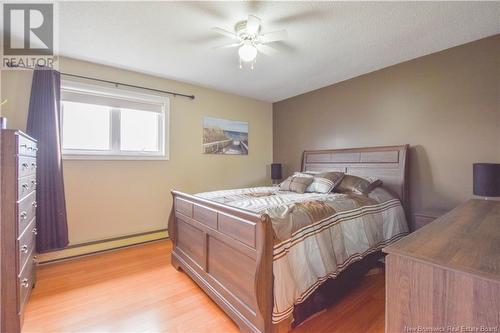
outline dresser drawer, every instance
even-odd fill
[[[28,260],[34,251],[36,243],[35,242],[37,232],[36,227],[36,219],[34,218],[24,232],[19,238],[18,241],[19,261],[18,272],[20,273],[28,262],[28,264],[32,264]]]
[[[32,192],[36,190],[36,174],[32,174],[32,175],[18,179],[18,200],[22,199],[23,198]]]
[[[36,173],[36,166],[37,168],[36,162],[36,158],[32,157],[23,156],[19,156],[18,167],[18,176],[19,178],[31,175]]]
[[[36,156],[38,148],[37,149],[37,144],[31,140],[23,136],[19,135],[18,143],[18,147],[17,151],[19,155],[34,156],[32,157]]]
[[[30,255],[30,262],[26,265],[21,273],[18,278],[18,305],[17,309],[19,314],[23,312],[34,284],[34,280],[33,267],[34,267],[33,260],[33,251]]]
[[[36,201],[36,192],[32,192],[32,193],[23,199],[18,203],[18,232],[17,236],[20,236],[34,217],[35,217],[37,204]]]

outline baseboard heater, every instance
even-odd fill
[[[37,264],[42,265],[57,262],[100,253],[137,245],[169,238],[168,237],[168,233],[166,229],[152,231],[130,235],[90,242],[71,245],[61,250],[39,254],[37,257]]]

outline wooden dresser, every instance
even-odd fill
[[[1,191],[1,222],[0,226],[1,248],[1,287],[2,311],[1,332],[16,333],[20,332],[23,320],[23,311],[35,282],[35,267],[34,263],[36,228],[35,220],[36,210],[36,164],[37,146],[36,141],[20,131],[12,130],[2,130],[1,151],[1,180],[2,184]]]
[[[471,200],[392,245],[385,248],[384,252],[388,253],[386,260],[386,332],[500,332],[500,201]]]

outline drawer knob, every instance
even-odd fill
[[[24,288],[28,288],[29,286],[28,279],[26,278],[24,278],[21,283],[21,284]]]
[[[33,147],[33,149],[36,153],[38,150],[38,148],[37,147]]]
[[[25,245],[21,246],[21,252],[24,253],[28,253],[28,245]]]
[[[37,203],[38,202],[34,201],[33,200],[32,205],[35,209],[37,207]]]
[[[27,144],[22,144],[21,143],[20,148],[26,148],[27,146]]]
[[[31,163],[32,168],[36,169],[37,165],[36,167],[36,163],[32,162],[34,163]]]
[[[22,163],[22,168],[25,169],[29,167],[28,163]]]
[[[26,211],[22,211],[20,215],[21,219],[25,220],[27,217],[27,212]]]
[[[23,184],[22,187],[23,188],[27,190],[29,187],[29,185],[27,184]]]
[[[26,148],[29,150],[33,150],[33,147],[29,146]]]
[[[32,233],[35,235],[37,235],[37,228],[33,228]]]

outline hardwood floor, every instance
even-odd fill
[[[170,264],[171,243],[167,240],[139,246],[51,265],[41,266],[38,270],[38,280],[26,310],[23,332],[52,333],[61,332],[239,332],[237,327],[185,273],[176,271]],[[352,332],[383,333],[384,329],[384,275],[382,273],[365,277],[359,287],[341,300],[337,304],[294,329],[293,333],[315,332],[319,333]]]

